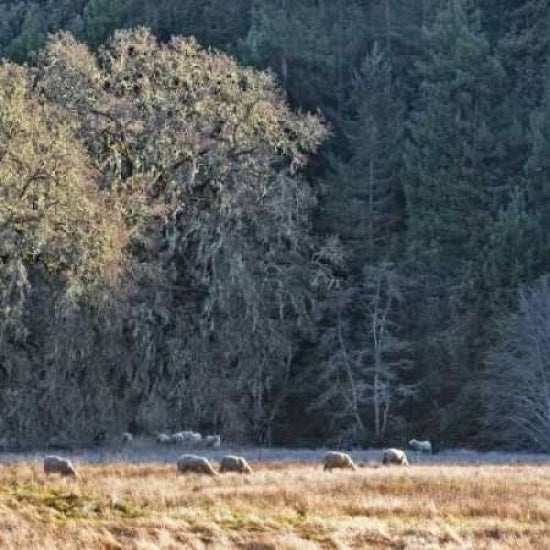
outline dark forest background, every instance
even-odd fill
[[[550,183],[550,6],[547,0],[79,0],[0,1],[0,196],[0,433],[14,445],[71,440],[90,442],[100,431],[145,433],[182,427],[222,433],[223,437],[263,444],[402,444],[411,437],[432,439],[437,445],[550,449]]]

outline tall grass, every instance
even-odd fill
[[[478,548],[550,548],[550,466],[517,465],[479,466],[420,465],[407,468],[360,468],[357,472],[345,471],[323,472],[319,464],[255,464],[255,472],[249,476],[228,474],[214,478],[194,474],[177,476],[175,466],[152,464],[79,465],[80,480],[45,478],[40,463],[0,465],[0,548],[66,549],[70,548],[135,549],[179,548],[202,549],[287,550],[391,548],[399,549]]]

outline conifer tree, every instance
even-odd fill
[[[522,121],[527,121],[531,111],[539,106],[543,93],[545,72],[543,69],[548,61],[550,53],[550,6],[547,0],[523,0],[519,2],[512,2],[508,10],[506,33],[498,45],[500,57],[509,77],[510,91],[510,107],[519,113]]]
[[[292,2],[288,0],[277,0],[273,2],[256,1],[253,5],[251,27],[243,48],[244,58],[262,66],[270,66],[278,75],[281,83],[293,101],[304,107],[314,110],[320,108],[333,121],[338,120],[344,108],[345,100],[350,91],[351,79],[355,65],[363,55],[367,41],[365,9],[361,0],[312,1]]]
[[[124,0],[90,0],[87,5],[84,11],[84,23],[86,40],[93,46],[97,46],[103,41],[109,38],[115,30],[121,27],[123,23],[123,16]]]
[[[448,417],[455,427],[446,426],[457,438],[466,436],[459,426],[474,427],[477,378],[480,374],[482,345],[488,327],[483,315],[483,282],[480,276],[480,265],[485,244],[490,237],[494,217],[507,203],[510,192],[500,168],[500,150],[495,115],[502,101],[503,71],[480,30],[479,19],[464,0],[452,0],[441,10],[432,26],[426,30],[424,55],[417,67],[421,81],[420,95],[410,115],[409,138],[405,150],[403,176],[407,202],[407,241],[410,265],[418,280],[418,321],[426,341],[419,342],[418,352],[426,369],[426,389],[431,388],[437,393],[430,398],[451,403]],[[466,414],[471,421],[462,423]],[[421,305],[431,303],[429,310]]]
[[[401,184],[399,176],[399,149],[401,144],[403,107],[397,99],[389,62],[376,42],[371,52],[367,55],[356,78],[350,100],[350,110],[353,114],[343,124],[349,155],[345,160],[333,158],[334,174],[328,178],[324,187],[327,222],[332,231],[336,232],[353,252],[353,264],[361,270],[365,262],[375,260],[381,255],[387,254],[392,234],[401,218],[399,199],[401,195]]]

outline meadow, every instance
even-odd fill
[[[431,462],[415,464],[408,468],[382,467],[371,460],[356,471],[323,472],[320,464],[312,462],[255,462],[253,475],[226,474],[211,478],[194,474],[176,475],[174,464],[154,462],[78,463],[79,479],[45,478],[39,459],[0,464],[0,548],[73,549],[93,548],[110,549],[228,549],[257,550],[438,549],[550,548],[550,465],[518,463],[502,464],[446,464]]]

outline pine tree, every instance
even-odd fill
[[[543,96],[540,106],[531,113],[528,137],[528,156],[524,172],[526,201],[530,220],[530,249],[535,257],[535,270],[533,277],[547,272],[546,259],[550,253],[550,111],[550,64],[545,69],[545,76]]]
[[[464,0],[451,0],[439,13],[434,23],[426,30],[424,55],[417,67],[421,82],[420,95],[410,115],[408,140],[405,151],[403,176],[407,202],[407,242],[411,269],[417,279],[416,320],[409,329],[413,334],[418,330],[422,336],[417,342],[417,352],[424,367],[426,397],[436,402],[447,402],[444,411],[438,411],[435,429],[441,429],[456,438],[470,437],[475,430],[479,404],[479,378],[482,372],[482,351],[488,327],[484,309],[484,284],[480,275],[485,245],[490,238],[494,218],[509,201],[509,185],[500,168],[501,153],[497,115],[501,104],[504,73],[480,30],[479,19]]]
[[[32,3],[26,11],[19,34],[10,44],[8,50],[8,55],[13,59],[21,62],[26,60],[31,52],[35,51],[41,46],[45,39],[47,30],[46,22],[42,15],[39,5]]]
[[[84,18],[85,36],[88,43],[93,46],[96,46],[107,39],[113,34],[115,30],[121,27],[123,23],[123,16],[124,0],[90,0],[87,5],[84,11]]]
[[[529,131],[531,114],[539,108],[543,100],[544,90],[545,67],[550,57],[550,10],[547,0],[522,0],[524,1],[509,3],[506,13],[504,33],[497,45],[498,56],[507,73],[506,92],[506,102],[501,112],[500,118],[503,129],[503,142],[508,150],[503,157],[503,167],[507,173],[518,178],[523,177],[523,169],[528,160],[529,152]],[[529,183],[524,181],[522,187]]]
[[[517,0],[477,0],[476,4],[480,12],[483,29],[491,45],[494,46],[503,38],[507,31],[509,15],[518,3]]]
[[[405,155],[405,187],[407,198],[408,228],[411,250],[424,260],[434,260],[439,267],[447,266],[456,275],[456,265],[448,265],[447,260],[463,261],[475,255],[473,245],[483,237],[486,215],[497,212],[507,194],[499,168],[500,152],[494,121],[495,111],[502,101],[500,89],[504,80],[504,74],[498,62],[490,53],[489,46],[479,29],[477,18],[469,15],[464,0],[454,0],[440,14],[432,28],[426,31],[425,55],[417,67],[421,80],[420,96],[410,115],[409,134]]]
[[[399,199],[401,195],[401,183],[399,177],[399,152],[403,130],[402,121],[403,109],[401,103],[397,100],[389,62],[376,42],[371,52],[367,55],[356,78],[350,100],[350,109],[354,114],[343,125],[350,156],[344,160],[333,158],[334,173],[326,181],[324,200],[330,230],[336,232],[353,252],[353,263],[360,271],[366,261],[374,261],[387,254],[392,235],[401,218]]]
[[[417,84],[414,73],[414,65],[422,53],[422,28],[427,22],[426,1],[410,0],[374,0],[368,3],[368,29],[369,35],[374,41],[379,43],[389,62],[392,70],[392,75],[400,98],[409,106]]]
[[[333,121],[342,116],[345,100],[350,90],[353,71],[365,50],[367,39],[365,10],[360,0],[331,0],[293,2],[286,0],[267,2],[256,0],[253,5],[250,31],[242,47],[244,58],[260,66],[269,66],[278,74],[281,84],[295,103],[312,110],[320,109]]]
[[[550,56],[550,6],[548,0],[523,0],[519,2],[513,2],[507,17],[507,32],[499,44],[500,56],[509,78],[510,88],[510,107],[519,114],[521,122],[527,122],[531,111],[539,106],[543,94],[545,74],[543,70]]]
[[[26,5],[18,2],[14,4],[10,3],[0,2],[0,55],[3,57],[8,55],[10,51],[10,45],[17,36],[24,19],[26,11]]]

